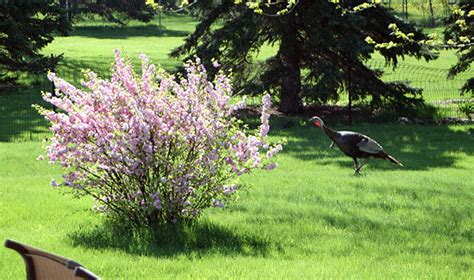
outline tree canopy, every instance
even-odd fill
[[[384,7],[359,0],[346,0],[335,3],[325,0],[300,0],[287,13],[277,14],[286,8],[287,2],[267,6],[260,14],[239,1],[229,0],[216,1],[208,0],[201,0],[189,8],[201,19],[195,30],[185,41],[183,45],[175,49],[170,55],[178,57],[185,55],[187,59],[195,55],[199,56],[206,64],[211,65],[213,59],[218,59],[224,69],[232,69],[235,77],[234,81],[237,91],[247,93],[260,93],[266,90],[280,98],[279,109],[285,113],[298,113],[302,108],[303,103],[324,102],[332,99],[336,101],[343,90],[349,88],[354,99],[372,96],[373,105],[381,105],[385,102],[394,102],[402,106],[420,100],[420,91],[402,82],[385,82],[381,80],[382,71],[369,68],[366,63],[376,51],[380,52],[388,64],[396,66],[400,58],[411,56],[428,60],[435,58],[435,54],[425,45],[419,43],[427,37],[412,25],[399,19]],[[255,56],[264,45],[270,45],[277,48],[277,53],[263,62],[255,62]]]
[[[40,53],[40,50],[48,44],[53,41],[53,35],[57,32],[66,33],[70,27],[63,19],[64,10],[59,4],[48,0],[17,0],[13,1],[0,1],[0,83],[4,86],[14,82],[19,72],[41,73],[48,69],[58,61],[59,56],[46,57]]]
[[[459,57],[458,61],[450,70],[449,76],[452,77],[467,70],[470,66],[474,59],[474,2],[471,0],[461,0],[459,6],[447,20],[448,25],[445,31],[445,39],[448,44],[458,49],[458,53]],[[474,95],[474,78],[470,78],[461,89],[462,93],[470,92]]]

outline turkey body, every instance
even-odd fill
[[[322,120],[318,117],[314,117],[310,120],[317,126],[322,129],[333,142],[331,146],[334,144],[346,155],[352,158],[354,162],[355,174],[358,174],[360,170],[368,161],[370,157],[378,158],[390,161],[395,164],[402,166],[402,163],[384,151],[383,147],[377,142],[371,138],[360,133],[349,131],[336,131],[326,126]],[[356,160],[362,158],[366,159],[365,163],[359,166],[358,160]]]
[[[360,145],[362,145],[369,141],[376,141],[366,136],[357,132],[347,131],[340,131],[336,132],[331,130],[328,133],[326,130],[330,130],[326,127],[324,128],[326,133],[340,150],[346,155],[353,158],[365,158],[372,157],[376,156],[377,150],[376,145],[372,152],[364,151],[360,149]]]

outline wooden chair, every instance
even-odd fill
[[[95,280],[100,278],[80,265],[80,264],[72,260],[25,245],[18,242],[6,239],[4,246],[16,251],[22,256],[26,266],[27,280],[42,280],[51,279],[78,280],[80,279]]]

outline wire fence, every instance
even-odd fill
[[[464,118],[468,117],[462,108],[466,103],[470,102],[474,105],[474,99],[470,96],[460,96],[460,89],[468,78],[474,77],[474,70],[472,69],[462,73],[452,79],[447,79],[448,69],[438,68],[407,63],[402,63],[394,70],[386,66],[384,61],[376,61],[372,60],[368,66],[373,69],[380,69],[384,70],[383,80],[388,81],[404,81],[409,82],[413,87],[423,88],[423,96],[426,103],[435,106],[442,117]],[[32,106],[32,104],[38,104],[46,108],[52,109],[51,105],[47,104],[41,99],[40,92],[41,88],[35,88],[24,92],[13,94],[6,94],[0,95],[0,142],[11,141],[41,141],[49,136],[48,123]],[[43,90],[51,90],[50,85],[44,85]],[[342,100],[338,105],[347,105],[347,100]]]
[[[379,0],[372,0],[375,2],[380,3],[384,6],[394,10],[401,17],[409,20],[415,22],[420,25],[429,26],[433,27],[442,23],[444,18],[448,17],[459,2],[459,0]]]
[[[471,68],[452,78],[448,78],[449,68],[439,68],[407,63],[402,63],[395,69],[386,66],[384,61],[372,61],[368,66],[372,69],[380,69],[384,70],[384,74],[381,78],[385,81],[403,81],[408,82],[411,86],[423,89],[423,98],[426,103],[437,107],[440,114],[445,117],[449,117],[464,118],[471,116],[462,110],[466,103],[474,102],[472,96],[468,95],[462,95],[460,90],[469,78],[474,77],[474,69]]]

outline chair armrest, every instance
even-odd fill
[[[74,270],[74,276],[80,277],[89,280],[100,280],[100,278],[90,271],[85,268],[81,266],[77,266]]]

